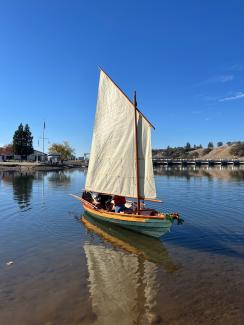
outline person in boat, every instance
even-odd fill
[[[82,194],[82,199],[83,199],[91,203],[93,203],[94,200],[92,195],[91,192],[87,191],[84,191]]]
[[[112,203],[111,205],[112,196],[105,194],[100,193],[96,196],[96,200],[98,203],[98,207],[105,210],[111,210]]]
[[[126,202],[126,198],[123,196],[121,196],[115,195],[113,198],[114,201],[115,211],[117,213],[123,212],[127,210],[126,205],[125,207]]]

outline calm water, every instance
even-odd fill
[[[161,210],[180,212],[186,223],[180,226],[174,225],[171,232],[163,237],[161,241],[145,237],[115,227],[109,228],[86,217],[80,220],[83,212],[81,204],[67,194],[80,192],[84,185],[85,173],[79,169],[66,172],[38,172],[34,174],[0,173],[0,325],[107,324],[185,324],[244,324],[244,169],[168,169],[162,168],[155,170],[158,195],[164,202],[158,206]],[[6,266],[8,261],[13,261],[14,265]]]

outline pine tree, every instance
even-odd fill
[[[34,150],[33,149],[32,142],[33,138],[29,127],[27,123],[24,128],[22,122],[18,127],[18,128],[15,132],[13,138],[13,153],[16,155],[20,155],[22,159],[22,156],[27,157],[27,155],[32,154]]]
[[[213,148],[214,147],[213,142],[209,142],[208,144],[208,148]]]
[[[185,148],[185,149],[190,150],[191,148],[191,144],[188,142],[187,141]]]
[[[18,127],[18,128],[15,132],[13,138],[13,153],[17,155],[22,155],[23,153],[23,143],[24,139],[23,132],[24,132],[22,122]]]
[[[26,124],[24,129],[25,141],[25,155],[29,155],[33,153],[34,149],[33,151],[33,147],[32,140],[33,142],[33,137],[32,135],[28,124]]]

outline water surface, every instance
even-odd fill
[[[156,207],[164,211],[178,211],[186,221],[182,226],[173,225],[171,232],[158,240],[115,227],[107,227],[86,216],[81,219],[83,212],[81,205],[67,194],[72,193],[80,193],[85,181],[85,172],[81,170],[72,170],[65,172],[41,172],[22,174],[14,172],[0,172],[0,325],[59,324],[151,324],[156,322],[160,324],[243,324],[244,294],[244,169],[235,167],[229,168],[174,169],[162,167],[155,170],[158,195],[164,202]],[[10,266],[5,265],[9,261],[15,262]]]

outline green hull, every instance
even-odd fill
[[[86,211],[87,214],[97,220],[103,221],[103,222],[115,224],[121,227],[149,236],[157,238],[161,237],[163,235],[169,231],[172,225],[173,221],[172,221],[168,219],[148,219],[144,222],[127,221],[109,218],[107,216],[106,218],[100,215],[94,214],[90,211]]]

